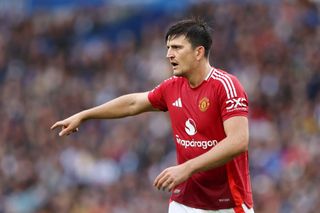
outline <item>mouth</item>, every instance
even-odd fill
[[[178,63],[175,62],[171,62],[171,64],[173,67],[174,68],[178,66]]]

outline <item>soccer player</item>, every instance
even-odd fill
[[[234,212],[238,213],[253,212],[253,204],[248,162],[248,98],[243,88],[236,77],[224,71],[211,66],[209,62],[209,54],[212,41],[209,27],[203,22],[196,20],[183,20],[170,27],[165,37],[167,48],[167,57],[172,66],[173,77],[166,80],[151,91],[140,93],[134,93],[122,96],[96,107],[82,111],[70,117],[55,123],[50,129],[61,127],[60,136],[67,135],[78,130],[80,124],[89,119],[104,119],[119,118],[136,115],[148,111],[168,111],[170,115],[177,156],[177,165],[168,168],[161,172],[154,180],[154,186],[158,189],[165,189],[172,192],[169,207],[169,213],[196,212]]]

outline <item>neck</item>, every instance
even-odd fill
[[[198,68],[193,69],[192,73],[187,77],[188,80],[191,87],[194,88],[200,85],[205,79],[209,74],[209,73],[212,69],[211,64],[210,66],[209,62],[207,62],[201,65],[200,63],[197,67]]]

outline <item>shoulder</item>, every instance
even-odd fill
[[[165,93],[169,90],[170,91],[175,88],[178,86],[176,85],[181,85],[181,82],[183,82],[183,78],[181,77],[180,77],[173,76],[163,81],[159,84],[152,90],[151,91],[152,93],[157,92]]]
[[[173,76],[163,81],[163,83],[168,83],[166,84],[181,82],[183,81],[183,77],[182,77]]]
[[[223,93],[226,93],[229,98],[238,96],[238,92],[244,90],[240,82],[236,76],[229,73],[223,70],[215,68],[213,68],[213,71],[210,76],[211,80],[213,84],[217,89]]]
[[[165,87],[170,87],[172,86],[181,84],[184,80],[184,78],[183,77],[179,77],[173,76],[169,78],[160,83],[160,86]]]
[[[230,83],[239,82],[238,78],[234,75],[227,72],[223,70],[215,68],[213,68],[213,70],[210,76],[212,79],[218,82],[223,83]]]

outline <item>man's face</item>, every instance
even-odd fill
[[[173,75],[178,76],[186,76],[189,72],[189,71],[193,69],[196,59],[196,54],[195,49],[193,49],[191,44],[188,40],[184,35],[180,35],[182,36],[170,37],[168,38],[167,43],[167,56],[166,56],[169,60],[173,68]]]

